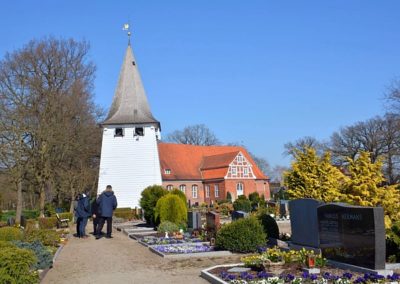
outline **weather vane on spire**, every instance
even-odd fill
[[[129,23],[128,23],[124,24],[124,25],[122,29],[123,31],[127,31],[128,39],[128,45],[130,45],[130,38],[131,34],[130,27]]]

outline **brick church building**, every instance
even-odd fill
[[[108,184],[112,185],[117,198],[119,207],[139,207],[139,201],[144,188],[155,184],[162,185],[168,189],[177,188],[183,191],[192,204],[209,204],[219,199],[226,199],[227,192],[231,192],[232,200],[243,194],[247,196],[253,192],[257,192],[269,200],[270,195],[268,179],[260,170],[244,148],[233,146],[201,146],[161,143],[161,124],[152,114],[142,82],[137,63],[129,41],[126,51],[113,101],[107,117],[101,124],[103,132],[99,174],[98,193],[102,192]]]

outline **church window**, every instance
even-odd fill
[[[133,135],[138,136],[144,136],[144,128],[142,127],[135,127],[135,134]]]
[[[237,196],[243,195],[244,194],[243,187],[244,189],[243,183],[239,182],[236,187],[237,187]]]
[[[114,137],[121,137],[125,136],[123,134],[123,128],[115,128],[115,133]]]
[[[238,155],[237,158],[237,162],[242,163],[243,161],[243,156],[242,155]]]
[[[169,169],[165,169],[164,172],[166,175],[170,175],[171,174],[171,170]]]
[[[183,184],[179,186],[180,191],[181,191],[185,193],[186,189],[186,185]]]
[[[215,197],[219,197],[219,186],[220,185],[216,184],[215,183],[214,188]]]
[[[207,185],[205,187],[205,197],[208,198],[210,197],[210,187],[211,186]]]
[[[236,175],[237,173],[237,168],[235,167],[231,167],[231,171],[232,175]]]
[[[197,198],[198,196],[198,186],[196,185],[192,185],[192,198]]]
[[[170,191],[173,189],[173,185],[167,185],[167,190]]]

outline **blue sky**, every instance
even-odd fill
[[[257,155],[265,158],[273,165],[289,165],[289,158],[282,156],[284,143],[306,136],[313,136],[324,141],[340,128],[384,113],[383,95],[391,81],[400,76],[400,1],[254,1],[216,0],[188,1],[32,1],[22,0],[18,1],[2,1],[0,13],[0,58],[7,52],[21,47],[31,39],[50,35],[65,38],[85,39],[91,43],[91,58],[97,66],[95,97],[97,103],[107,109],[111,103],[128,39],[121,28],[129,19],[132,27],[132,44],[153,114],[161,122],[163,135],[192,124],[205,123],[223,143],[235,142],[242,143]]]

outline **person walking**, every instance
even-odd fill
[[[93,224],[93,235],[96,235],[97,231],[97,228],[99,223],[100,217],[101,219],[99,212],[99,206],[97,202],[97,199],[100,195],[98,195],[96,199],[95,197],[93,200],[91,204],[91,209]],[[100,234],[102,234],[101,231]]]
[[[117,207],[117,199],[112,190],[112,186],[111,185],[107,185],[106,190],[101,194],[97,200],[97,202],[99,206],[99,212],[101,217],[97,228],[96,239],[100,239],[101,237],[101,232],[104,225],[105,221],[107,221],[107,229],[106,238],[112,238],[111,233],[112,235],[112,220],[113,212]]]
[[[79,238],[86,238],[88,237],[85,232],[86,227],[88,219],[91,215],[90,205],[89,198],[85,195],[87,194],[82,194],[79,200],[78,201],[77,210],[76,210],[78,218],[78,229],[79,231],[77,233]]]

